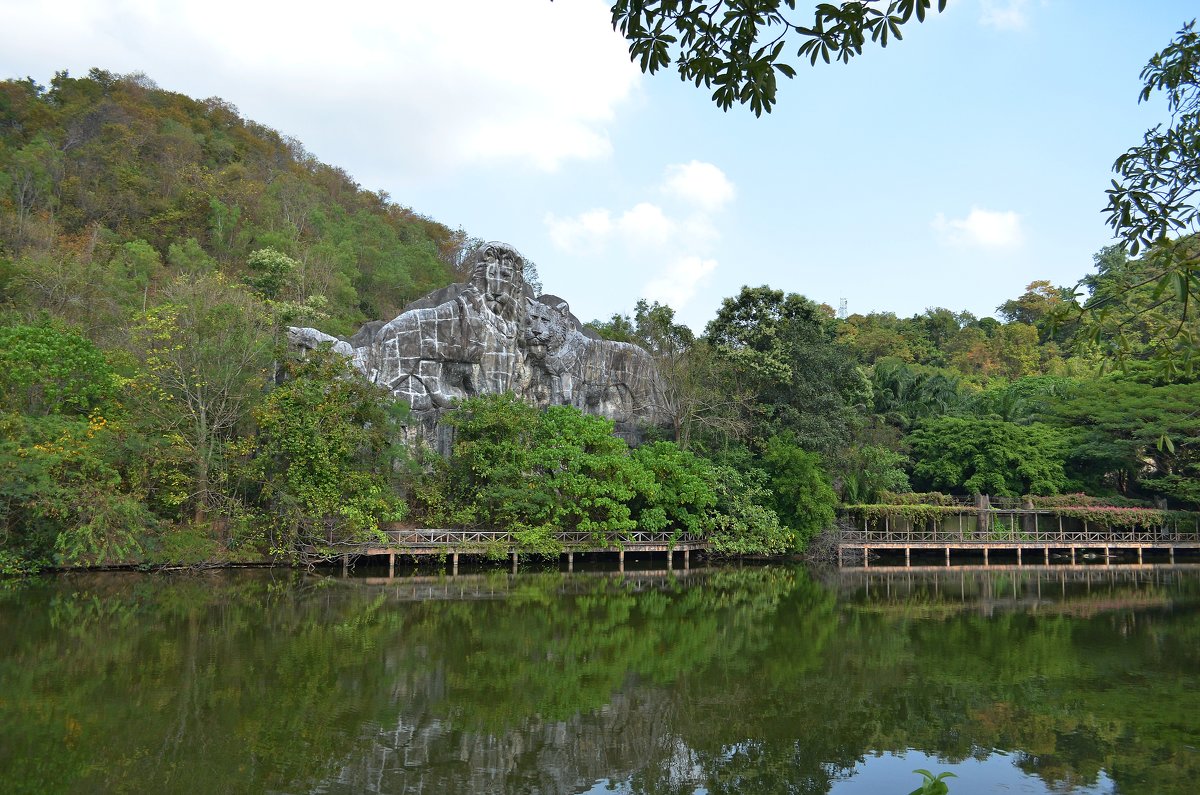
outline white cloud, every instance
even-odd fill
[[[719,265],[715,259],[706,259],[693,255],[686,255],[678,258],[669,264],[663,272],[643,287],[643,296],[650,301],[657,301],[669,305],[677,310],[687,305]]]
[[[678,311],[689,303],[719,265],[710,255],[720,236],[717,211],[736,198],[736,187],[717,166],[699,161],[666,166],[662,181],[651,191],[675,201],[675,213],[651,201],[640,201],[621,213],[600,207],[563,219],[548,213],[544,220],[550,240],[557,249],[570,254],[600,257],[608,246],[619,247],[620,267],[638,279],[651,275],[643,289],[642,297],[667,303]]]
[[[142,71],[165,88],[201,98],[219,93],[249,117],[301,138],[318,157],[350,139],[363,151],[363,162],[397,161],[431,171],[477,163],[514,162],[551,171],[567,161],[603,158],[612,152],[606,126],[637,87],[641,74],[628,58],[624,40],[610,28],[608,5],[602,0],[548,3],[544,0],[441,0],[437,1],[345,0],[339,3],[299,0],[286,4],[232,0],[181,0],[169,4],[150,0],[61,0],[49,16],[37,3],[0,2],[0,78],[33,74],[42,80],[64,67],[79,75],[93,65],[118,73]]]
[[[613,224],[610,212],[606,209],[595,209],[584,212],[573,218],[559,218],[552,214],[546,214],[545,221],[549,236],[556,248],[569,253],[581,253],[589,250],[604,247],[612,232]]]
[[[672,240],[678,226],[676,222],[666,216],[659,206],[646,202],[642,202],[625,212],[620,219],[617,226],[624,241],[635,248],[647,246],[662,247]]]
[[[968,245],[986,248],[1004,248],[1018,246],[1023,240],[1020,215],[1012,211],[991,211],[973,207],[965,218],[957,219],[947,219],[943,213],[938,213],[930,224],[943,243],[954,245]]]
[[[1000,30],[1012,31],[1025,29],[1028,24],[1028,17],[1026,11],[1028,0],[981,0],[980,7],[980,24]]]
[[[733,199],[736,192],[734,186],[721,169],[710,163],[693,160],[688,163],[667,166],[664,182],[661,189],[664,193],[697,206],[706,211],[716,211]]]

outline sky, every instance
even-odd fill
[[[1118,0],[951,0],[946,11],[903,28],[904,39],[843,64],[798,67],[796,79],[782,81],[776,110],[757,119],[747,107],[721,111],[705,91],[669,72],[646,77],[631,63],[603,0],[343,0],[336,2],[254,0],[56,0],[51,11],[27,0],[0,0],[0,77],[48,80],[60,69],[81,76],[94,66],[121,74],[142,72],[162,88],[198,98],[219,97],[237,106],[242,115],[297,139],[320,160],[345,169],[363,188],[386,191],[393,201],[473,236],[510,243],[536,264],[546,291],[564,297],[584,321],[631,312],[639,297],[666,303],[697,333],[742,286],[770,285],[852,313],[893,312],[903,318],[938,306],[986,317],[1037,278],[1072,287],[1093,268],[1093,255],[1114,240],[1102,214],[1113,160],[1168,116],[1162,99],[1139,104],[1140,70],[1198,10],[1195,0],[1131,3]]]

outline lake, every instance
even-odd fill
[[[954,772],[949,793],[1194,793],[1200,778],[1200,569],[1093,567],[1035,572],[949,570],[935,576],[888,569],[856,574],[767,564],[626,572],[482,571],[396,577],[312,575],[282,570],[179,574],[73,574],[0,584],[0,791],[8,793],[162,792],[383,793],[908,793],[922,783],[914,768]]]

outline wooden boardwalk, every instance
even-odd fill
[[[519,555],[540,554],[524,550],[512,532],[495,530],[429,529],[392,529],[385,530],[386,542],[366,543],[342,554],[343,566],[348,566],[351,557],[387,556],[390,576],[394,576],[396,556],[444,556],[451,561],[453,570],[457,572],[460,556],[510,557],[513,571],[517,570]],[[637,531],[610,538],[607,546],[600,546],[590,532],[560,532],[554,537],[562,550],[559,554],[560,561],[565,556],[568,571],[574,571],[575,554],[617,556],[619,569],[623,571],[626,553],[665,553],[668,571],[673,568],[676,553],[681,554],[683,569],[690,568],[691,552],[708,552],[709,544],[702,537],[687,534]]]
[[[1200,533],[1168,528],[1101,528],[1084,523],[1081,528],[1072,529],[1050,522],[1039,523],[1036,517],[1052,512],[1015,510],[991,513],[1011,520],[1007,523],[995,521],[988,530],[963,531],[943,526],[914,528],[910,526],[842,530],[838,540],[838,562],[841,567],[870,567],[872,555],[903,553],[904,567],[911,567],[914,551],[927,557],[932,553],[944,558],[944,566],[953,566],[953,557],[967,555],[973,563],[981,557],[984,566],[990,565],[998,552],[1005,564],[1014,556],[1017,567],[1031,564],[1052,565],[1078,565],[1090,560],[1102,561],[1107,565],[1127,558],[1143,565],[1149,552],[1173,565],[1179,554],[1200,555]]]

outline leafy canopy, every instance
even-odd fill
[[[1180,28],[1171,44],[1153,56],[1141,73],[1143,83],[1138,102],[1147,101],[1159,91],[1166,95],[1170,119],[1166,127],[1160,123],[1145,132],[1142,143],[1121,154],[1112,165],[1116,175],[1108,192],[1107,221],[1122,245],[1134,256],[1146,249],[1145,275],[1127,293],[1134,296],[1136,287],[1154,285],[1151,302],[1135,308],[1137,314],[1145,313],[1156,336],[1178,339],[1178,346],[1161,346],[1160,362],[1172,371],[1179,369],[1190,375],[1196,351],[1200,349],[1200,336],[1189,319],[1195,316],[1194,302],[1200,298],[1200,260],[1194,235],[1200,231],[1200,208],[1195,200],[1200,192],[1200,38],[1193,21]],[[1169,299],[1178,303],[1178,311],[1162,315],[1154,312]],[[1102,308],[1109,302],[1102,298],[1088,302],[1091,309]]]
[[[1065,487],[1064,461],[1066,442],[1062,431],[1039,423],[1025,426],[990,418],[947,417],[925,421],[909,437],[915,460],[914,474],[919,483],[940,489],[1007,496],[1030,494],[1056,494]]]
[[[913,19],[923,23],[932,0],[891,0],[884,8],[882,3],[850,0],[838,4],[822,3],[815,6],[811,23],[800,22],[795,0],[617,0],[611,8],[613,26],[629,41],[630,56],[644,72],[652,74],[671,65],[673,59],[681,80],[713,89],[712,100],[726,112],[735,103],[749,106],[756,116],[771,110],[776,101],[777,75],[793,78],[797,72],[788,60],[793,47],[797,61],[850,62],[869,42],[885,48],[890,39],[902,39],[901,27]],[[945,9],[946,0],[937,0],[938,12]]]

